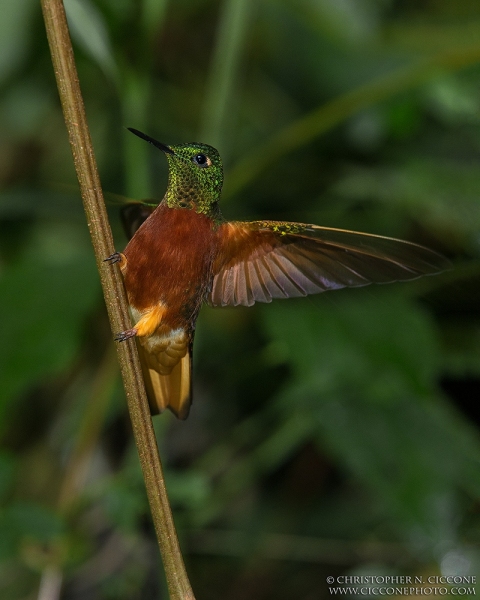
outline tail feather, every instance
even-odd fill
[[[162,412],[167,408],[171,410],[178,418],[183,420],[188,417],[191,404],[191,351],[187,352],[172,369],[170,373],[166,375],[160,374],[157,369],[152,368],[152,360],[148,360],[151,355],[139,344],[138,345],[147,394],[152,414],[158,414]]]

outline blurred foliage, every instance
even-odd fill
[[[197,329],[194,384],[195,400],[189,420],[179,423],[169,414],[154,419],[169,490],[192,584],[198,599],[311,599],[327,596],[327,574],[479,574],[480,418],[480,201],[480,5],[469,0],[235,0],[192,2],[185,0],[65,0],[94,144],[105,190],[130,198],[161,197],[166,183],[166,160],[124,130],[131,125],[169,143],[197,140],[217,145],[226,163],[225,215],[230,218],[274,218],[310,222],[412,239],[446,253],[456,265],[450,272],[410,283],[353,290],[247,309],[202,310]],[[166,591],[124,400],[112,352],[112,342],[75,179],[38,3],[27,0],[5,4],[0,23],[0,303],[3,319],[0,353],[0,597],[6,600],[36,598],[40,585],[55,598],[88,600],[166,598]],[[110,214],[119,250],[125,243],[115,205]]]

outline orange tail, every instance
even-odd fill
[[[144,377],[147,394],[152,415],[162,413],[168,407],[178,418],[183,420],[188,417],[191,404],[191,353],[187,352],[172,369],[170,373],[166,375],[161,374],[153,366],[154,362],[151,358],[151,355],[137,342]]]

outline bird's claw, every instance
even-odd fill
[[[127,340],[131,338],[132,337],[136,336],[137,332],[137,329],[133,328],[119,333],[114,337],[115,341],[122,342]]]
[[[103,262],[108,262],[112,265],[114,264],[122,261],[122,254],[119,252],[114,252],[114,253],[105,259],[104,260]]]

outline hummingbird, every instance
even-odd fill
[[[202,143],[164,144],[135,129],[129,128],[131,132],[161,150],[168,160],[169,173],[166,194],[156,208],[144,207],[136,214],[133,229],[137,228],[123,252],[116,252],[106,259],[111,264],[118,263],[122,273],[134,326],[118,334],[115,339],[120,342],[136,337],[152,415],[169,408],[180,420],[188,417],[192,399],[191,386],[192,354],[196,322],[202,303],[217,307],[244,305],[251,306],[257,302],[270,303],[273,299],[305,296],[341,288],[414,279],[422,275],[435,274],[448,267],[448,260],[433,250],[407,241],[376,235],[301,223],[278,221],[228,221],[223,218],[219,205],[224,177],[221,157],[215,148]]]

